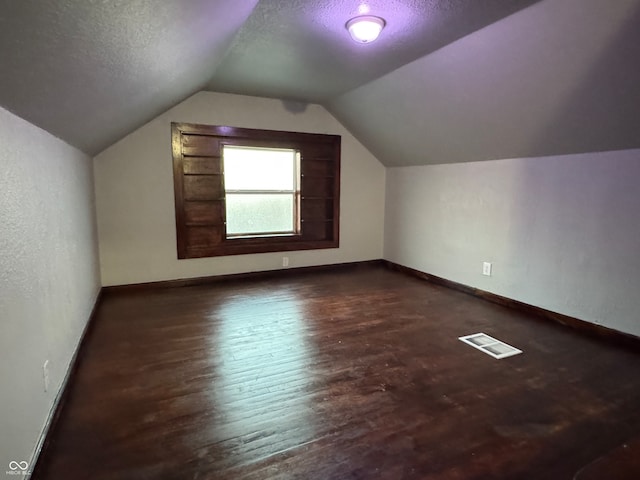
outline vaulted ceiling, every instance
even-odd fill
[[[95,154],[197,91],[206,90],[272,97],[325,104],[385,165],[441,163],[640,147],[640,0],[372,0],[0,0],[0,105],[88,153]],[[385,18],[388,24],[378,41],[364,46],[350,41],[344,25],[348,19],[366,11]]]

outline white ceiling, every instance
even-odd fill
[[[97,153],[138,127],[205,86],[225,54],[235,34],[250,14],[257,0],[6,0],[0,0],[0,105],[90,154]]]
[[[635,147],[640,146],[640,69],[640,0],[354,0],[0,0],[0,105],[88,153],[95,154],[190,95],[204,89],[322,103],[387,165],[438,163]],[[366,4],[371,14],[381,15],[389,22],[380,39],[369,45],[354,44],[343,25]]]
[[[544,0],[503,20],[467,36],[430,55],[421,58],[385,76],[330,101],[327,108],[387,166],[463,162],[496,159],[531,157],[640,148],[640,0]]]
[[[322,103],[444,46],[455,40],[537,1],[529,0],[370,0],[364,2],[349,0],[264,0],[259,2],[252,14],[235,37],[233,44],[208,86],[211,90]],[[375,43],[365,45],[352,42],[344,25],[349,19],[368,11],[387,20],[384,32]]]

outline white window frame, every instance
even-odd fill
[[[293,207],[292,230],[282,231],[270,231],[246,232],[235,234],[228,233],[225,228],[225,239],[254,238],[279,237],[300,235],[300,212],[299,207],[301,175],[300,174],[300,150],[293,148],[285,148],[263,147],[252,145],[240,145],[236,144],[230,145],[226,144],[222,146],[222,164],[224,173],[225,159],[224,151],[226,148],[241,149],[280,151],[289,151],[293,153],[293,189],[283,190],[255,189],[228,189],[224,185],[224,191],[225,199],[229,194],[236,195],[253,195],[257,194],[280,195],[286,195],[291,196]],[[225,201],[225,224],[228,224],[226,217],[228,213]]]

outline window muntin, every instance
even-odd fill
[[[294,149],[253,147],[232,145],[223,145],[222,149],[225,195],[226,238],[275,236],[279,235],[294,235],[299,233],[299,212],[298,205],[300,177],[299,170],[299,151]]]

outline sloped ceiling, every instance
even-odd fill
[[[640,147],[640,0],[544,0],[503,20],[467,36],[430,55],[421,58],[383,77],[332,100],[327,108],[387,166],[444,163],[615,150]]]
[[[97,153],[172,106],[204,87],[223,58],[235,34],[250,14],[258,0],[191,0],[185,1],[135,0],[0,0],[0,105],[91,155]]]
[[[322,103],[440,48],[461,37],[534,3],[539,0],[402,0],[370,0],[363,2],[348,0],[289,0],[285,1],[261,1],[235,38],[233,46],[207,87],[211,90]],[[368,12],[384,18],[387,24],[383,34],[375,43],[364,45],[351,41],[344,25],[351,18]]]
[[[110,0],[0,0],[0,105],[88,153],[95,154],[190,95],[202,89],[322,103],[387,165],[439,163],[640,147],[640,68],[640,0],[389,0]],[[380,39],[369,46],[351,43],[343,24],[351,17],[368,10],[389,22]]]

